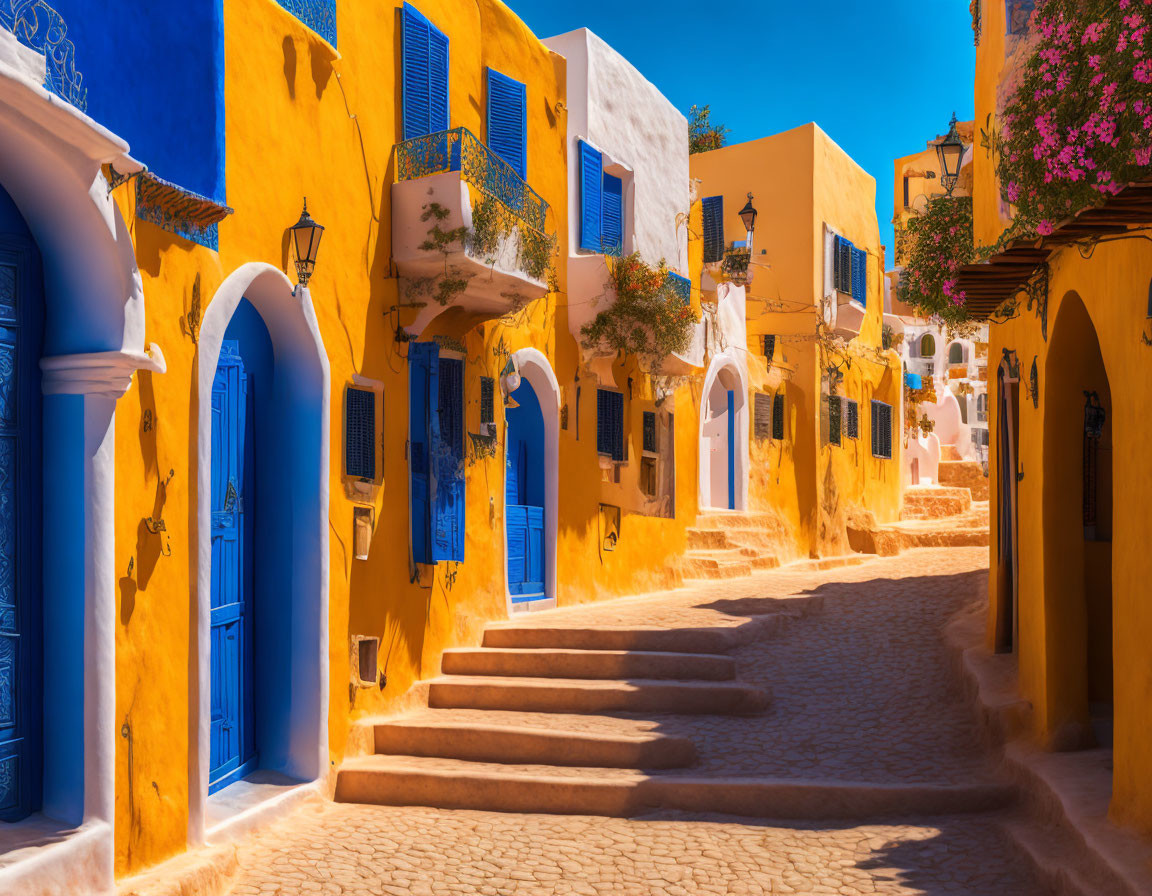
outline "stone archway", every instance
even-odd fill
[[[1111,745],[1112,679],[1112,402],[1108,376],[1093,322],[1080,296],[1070,292],[1062,301],[1055,320],[1045,365],[1043,459],[1044,623],[1047,664],[1047,730],[1052,747],[1066,749]]]
[[[198,669],[192,697],[189,832],[192,843],[202,842],[210,825],[207,819],[208,796],[212,785],[212,715],[214,554],[213,470],[214,388],[224,355],[232,355],[245,339],[257,347],[248,354],[275,356],[249,361],[264,368],[265,384],[256,386],[263,413],[255,431],[259,453],[252,460],[257,496],[253,510],[263,521],[254,536],[252,600],[254,604],[252,690],[257,706],[255,766],[308,786],[327,773],[328,732],[329,448],[329,365],[308,290],[293,286],[280,270],[263,263],[244,264],[224,281],[207,307],[199,335],[197,362],[198,414],[197,459],[197,631],[194,649]],[[244,812],[213,826],[213,836],[221,836],[224,828],[243,829]],[[262,338],[270,343],[266,352],[258,346]]]

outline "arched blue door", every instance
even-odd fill
[[[211,708],[209,793],[247,775],[256,765],[252,675],[253,609],[252,515],[253,499],[253,388],[237,340],[224,340],[213,385],[212,402],[212,444],[211,537],[212,559],[211,603]]]
[[[41,655],[42,619],[40,596],[41,544],[41,413],[39,363],[42,348],[43,282],[40,256],[30,232],[11,198],[0,188],[0,820],[15,822],[39,808],[41,787],[42,667]]]
[[[525,378],[512,396],[514,406],[506,409],[506,535],[509,590],[514,603],[524,603],[546,598],[545,579],[544,497],[544,430],[543,417],[537,394]]]

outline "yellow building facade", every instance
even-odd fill
[[[975,314],[991,319],[989,357],[991,525],[988,648],[1015,655],[1031,740],[1053,751],[1084,751],[1077,761],[1094,779],[1111,778],[1110,818],[1152,834],[1152,726],[1152,687],[1146,646],[1152,627],[1147,595],[1152,562],[1144,543],[1147,501],[1152,484],[1143,461],[1148,398],[1152,391],[1147,338],[1152,255],[1146,239],[1125,237],[1121,229],[1088,251],[1079,251],[1060,232],[1008,248],[1033,276],[1017,288],[987,281],[995,264],[966,269],[961,285]],[[976,120],[987,136],[974,155],[974,228],[977,247],[994,246],[1012,219],[995,171],[1004,100],[1030,48],[1027,22],[1006,23],[1004,4],[983,4],[975,86]]]
[[[901,500],[900,480],[902,369],[897,354],[882,349],[884,255],[875,210],[875,182],[816,125],[810,124],[781,134],[692,156],[692,174],[703,202],[722,196],[723,231],[737,246],[723,245],[722,259],[711,266],[713,286],[730,282],[733,261],[748,251],[740,211],[749,200],[758,211],[747,268],[747,365],[752,393],[783,397],[783,438],[754,438],[749,507],[779,512],[788,526],[791,556],[820,556],[848,552],[846,522],[856,510],[870,511],[878,523],[899,519]],[[837,246],[849,252],[857,273],[855,282],[837,282]],[[873,442],[873,430],[892,433]]]

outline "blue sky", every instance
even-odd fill
[[[892,258],[892,193],[893,159],[920,150],[927,140],[945,132],[954,109],[962,120],[973,117],[974,49],[968,3],[963,0],[883,0],[878,4],[847,0],[784,2],[780,0],[748,0],[738,3],[638,0],[505,0],[541,38],[587,26],[624,55],[685,114],[692,104],[711,104],[713,118],[730,128],[729,142],[743,142],[814,121],[876,179],[881,236]]]

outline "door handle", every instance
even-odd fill
[[[235,509],[239,499],[239,495],[236,488],[234,479],[230,477],[225,497],[223,510],[226,512],[231,512]]]

